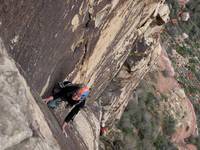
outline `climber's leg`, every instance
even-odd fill
[[[53,109],[57,107],[60,103],[62,101],[61,98],[56,98],[58,99],[55,99],[51,101],[50,101],[47,103],[48,107]]]

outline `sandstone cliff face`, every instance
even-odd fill
[[[98,149],[99,132],[100,122],[102,114],[100,109],[99,96],[103,103],[109,103],[108,107],[103,107],[103,121],[112,124],[114,120],[120,118],[128,102],[130,96],[133,90],[146,73],[156,61],[161,49],[159,42],[159,32],[161,29],[161,25],[167,21],[169,12],[167,7],[163,1],[155,0],[128,0],[124,1],[114,0],[110,1],[102,0],[97,1],[89,0],[75,1],[64,1],[60,0],[56,1],[15,1],[7,0],[0,3],[0,36],[6,48],[7,53],[14,59],[21,73],[27,81],[31,89],[37,103],[34,104],[33,109],[38,109],[37,112],[43,113],[44,119],[37,124],[41,125],[40,130],[50,129],[37,137],[39,139],[30,138],[33,131],[28,127],[34,119],[34,115],[29,118],[31,122],[27,122],[25,117],[21,113],[22,118],[21,120],[27,124],[22,131],[23,137],[4,148],[12,146],[21,142],[24,145],[36,142],[50,146],[53,141],[57,144],[53,145],[58,149]],[[62,134],[58,124],[62,124],[66,111],[61,105],[54,113],[58,122],[42,103],[37,95],[44,96],[49,94],[54,84],[64,79],[68,79],[74,82],[86,83],[92,88],[91,95],[88,101],[88,106],[85,110],[78,114],[68,131],[69,137],[66,139]],[[120,87],[117,92],[113,92],[109,93],[118,83]],[[23,100],[29,107],[28,98]],[[43,135],[48,141],[40,140]],[[19,110],[25,112],[30,110],[24,110],[25,106]],[[18,145],[14,147],[18,149],[21,145]],[[24,87],[26,90],[27,86],[24,82]],[[123,65],[126,60],[128,65]],[[10,82],[8,89],[12,87]],[[29,139],[23,143],[22,140]],[[106,92],[101,95],[106,88]],[[128,55],[132,52],[132,56]],[[13,116],[9,113],[8,116]],[[48,124],[46,124],[45,118]]]
[[[55,139],[53,134],[48,125],[44,116],[31,93],[29,88],[26,83],[24,79],[20,74],[13,60],[9,58],[3,44],[1,40],[0,41],[0,78],[1,86],[0,90],[1,90],[0,94],[1,100],[0,107],[1,111],[0,120],[0,150],[7,149],[11,150],[20,149],[35,149],[39,150],[48,149],[60,149],[60,147]]]

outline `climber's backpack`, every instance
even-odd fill
[[[52,91],[53,95],[57,94],[58,93],[64,88],[68,86],[71,86],[73,84],[69,81],[60,81],[62,82],[58,82],[55,86],[54,85],[53,92]]]

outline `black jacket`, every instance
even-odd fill
[[[68,121],[73,120],[76,115],[77,113],[78,115],[79,110],[84,107],[85,103],[85,98],[83,101],[82,99],[79,103],[75,104],[75,105],[68,115],[66,116],[65,121],[66,122],[70,122]]]
[[[72,84],[70,84],[60,90],[57,94],[56,92],[53,96],[55,98],[53,99],[60,98],[64,101],[67,101],[69,105],[74,106],[73,108],[66,117],[65,120],[65,122],[68,122],[74,118],[77,113],[78,115],[79,110],[84,107],[85,103],[85,101],[86,99],[78,101],[74,101],[72,98],[73,94],[80,89],[80,85]]]

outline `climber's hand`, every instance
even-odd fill
[[[53,96],[51,96],[45,99],[42,100],[47,104],[49,101],[53,100]]]
[[[65,129],[68,125],[65,121],[62,126],[62,130],[65,136],[67,137],[67,133],[66,133]]]
[[[51,100],[48,99],[43,99],[43,100],[46,104]]]

